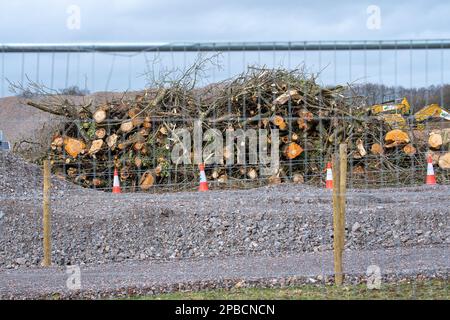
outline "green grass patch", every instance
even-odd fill
[[[328,300],[381,299],[395,300],[400,299],[424,299],[428,300],[440,299],[449,300],[448,292],[449,290],[449,284],[447,280],[434,280],[413,280],[382,284],[381,289],[368,289],[365,284],[353,285],[345,285],[341,287],[337,287],[332,285],[323,285],[307,284],[293,287],[277,288],[234,288],[230,290],[221,289],[192,292],[178,292],[154,295],[129,297],[129,299],[162,300],[208,300],[212,299],[223,300],[238,300],[242,299],[259,300]]]

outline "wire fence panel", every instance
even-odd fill
[[[0,272],[4,273],[5,285],[0,285],[1,297],[50,297],[55,291],[62,297],[92,297],[142,295],[185,290],[221,288],[236,289],[255,286],[314,285],[323,294],[334,281],[333,254],[336,224],[333,220],[333,201],[329,178],[341,144],[347,145],[344,241],[344,282],[350,293],[374,295],[370,288],[393,287],[411,297],[448,297],[448,231],[450,164],[450,91],[448,68],[450,40],[431,41],[121,44],[5,44],[1,47],[1,64],[0,143],[10,141],[11,151],[1,152],[0,178],[0,221],[3,231],[0,237]],[[50,160],[52,170],[51,211],[53,274],[38,269],[43,257],[41,202],[48,203],[43,193],[42,160]],[[209,192],[197,192],[206,177]],[[31,278],[37,289],[29,288]]]

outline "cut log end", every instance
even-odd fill
[[[415,155],[417,151],[415,147],[411,144],[408,144],[403,147],[403,152],[408,155],[411,156]]]
[[[291,142],[285,147],[284,151],[284,155],[289,159],[294,159],[300,155],[303,151],[303,149],[301,146],[294,142]]]
[[[139,183],[141,190],[148,190],[154,185],[155,179],[154,173],[150,170],[147,170],[142,176]]]
[[[411,142],[407,133],[401,130],[397,129],[388,132],[385,137],[385,142],[387,143],[386,148],[390,148],[405,144]]]
[[[380,143],[374,143],[371,148],[371,153],[375,155],[380,155],[384,154],[384,150]]]
[[[440,149],[443,143],[443,139],[441,134],[440,133],[432,132],[429,137],[428,142],[429,146],[434,149]]]

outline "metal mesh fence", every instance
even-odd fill
[[[19,83],[23,86],[16,92],[26,100],[36,96],[54,93],[84,94],[99,91],[136,90],[174,84],[194,66],[198,66],[199,59],[208,60],[208,64],[201,67],[194,82],[189,83],[200,89],[212,84],[223,85],[223,81],[247,73],[249,66],[271,70],[284,68],[288,70],[300,68],[305,76],[314,77],[314,82],[324,87],[334,87],[340,84],[355,86],[349,96],[358,99],[363,96],[367,106],[395,98],[406,97],[412,106],[410,111],[403,115],[405,124],[411,132],[419,128],[421,137],[412,137],[413,141],[422,139],[432,131],[445,128],[447,120],[443,117],[421,123],[414,118],[414,113],[424,106],[433,102],[445,108],[445,65],[448,41],[393,41],[387,42],[250,43],[121,45],[87,45],[81,46],[67,45],[51,46],[3,45],[2,92]],[[282,132],[284,144],[292,142],[292,135],[299,140],[304,151],[301,157],[294,159],[281,159],[283,165],[288,167],[283,174],[286,181],[292,180],[295,171],[300,171],[306,181],[323,182],[323,170],[330,157],[330,150],[323,150],[325,145],[305,147],[310,133],[300,128],[298,111],[312,102],[304,100],[294,102],[289,100],[283,117],[288,126],[287,134]],[[372,168],[367,164],[375,157],[370,152],[359,161],[358,171],[366,170],[366,174],[351,174],[350,184],[359,181],[366,185],[396,185],[420,183],[426,167],[426,149],[421,148],[405,160],[397,154],[391,156],[379,167]],[[248,94],[243,90],[239,96],[229,93],[224,98],[227,109],[223,108],[220,112],[229,112],[236,102],[241,123],[261,117],[249,126],[261,128],[261,123],[268,120],[278,112],[262,115],[258,106],[273,102],[284,89],[276,87],[270,92],[265,88]],[[199,115],[191,114],[178,116],[170,111],[164,115],[151,116],[152,125],[149,136],[155,137],[163,124],[171,123],[175,126],[186,125],[192,127],[192,121]],[[116,154],[109,152],[107,159],[93,161],[93,166],[87,173],[89,186],[96,177],[97,167],[109,167],[107,181],[100,184],[105,188],[111,188],[112,165]],[[156,184],[167,184],[190,185],[195,182],[178,181],[175,176],[178,170],[170,161],[165,166],[166,179],[159,179]],[[342,123],[371,122],[369,114],[357,116],[341,113],[333,115],[334,120],[341,118]],[[332,118],[316,113],[312,121],[323,136]],[[14,120],[5,117],[4,121],[11,134],[16,138],[15,126],[29,119]],[[373,130],[358,136],[365,148],[369,148],[375,141],[369,137]],[[222,126],[231,122],[220,121],[223,115],[212,112],[208,116],[211,123]],[[71,167],[77,166],[76,161],[63,157],[55,165],[64,165],[63,175],[67,175],[66,161],[71,161]],[[314,93],[318,103],[314,107],[319,108],[327,102],[321,94]],[[285,90],[290,90],[283,79],[273,79],[272,85],[286,86]],[[380,122],[378,142],[383,142],[385,130]],[[195,176],[198,168],[185,166],[183,170],[191,171],[190,180]],[[146,169],[132,167],[130,174],[141,175]],[[442,183],[448,181],[448,175],[445,170],[438,173]],[[108,129],[120,119],[108,119],[109,123],[100,125]],[[96,125],[84,119],[83,125],[94,131]],[[21,139],[15,139],[17,149],[31,146],[27,143],[20,145]],[[168,109],[170,103],[183,104],[187,101],[168,101],[163,106]],[[48,103],[61,104],[65,101],[50,98]],[[312,158],[307,155],[313,151],[323,153]],[[78,99],[78,103],[90,101],[88,97]],[[214,175],[225,169],[215,167]],[[151,152],[155,158],[156,149],[153,143]],[[32,122],[42,121],[42,127],[46,119],[38,120],[34,117]],[[434,165],[438,163],[438,155],[434,155]],[[33,83],[32,87],[22,87],[27,83]],[[203,99],[200,93],[193,99]],[[158,164],[152,159],[152,167]],[[246,180],[246,172],[240,177]],[[204,107],[205,102],[201,100],[200,105]],[[170,148],[170,142],[164,146]],[[77,131],[75,138],[80,138]],[[366,83],[377,83],[371,86]],[[209,95],[211,90],[205,90]]]
[[[447,69],[449,41],[436,41],[164,44],[81,45],[3,45],[1,55],[1,89],[2,99],[0,127],[11,142],[12,152],[1,152],[1,270],[4,279],[0,293],[4,297],[55,297],[98,297],[221,288],[238,291],[250,286],[313,287],[326,298],[334,279],[332,193],[326,187],[327,167],[342,142],[348,146],[344,266],[346,292],[362,295],[380,292],[380,298],[395,290],[399,298],[448,297],[448,267],[449,159],[448,78]],[[50,159],[53,176],[51,193],[53,274],[38,268],[43,258],[41,208],[43,180],[40,167],[43,159]],[[210,192],[197,192],[200,180],[199,163],[204,163]],[[437,184],[425,187],[430,158]],[[123,195],[111,194],[116,169]],[[388,110],[394,106],[401,106],[405,96],[411,108]],[[30,158],[38,167],[17,158],[17,154]],[[435,104],[430,113],[420,113],[423,107]],[[388,291],[369,291],[368,287],[380,287]],[[374,112],[376,104],[383,112]],[[11,98],[9,88],[16,89]]]

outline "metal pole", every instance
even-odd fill
[[[441,40],[432,40],[428,41],[424,40],[405,41],[397,40],[371,41],[340,41],[332,42],[328,41],[310,42],[303,41],[281,42],[200,42],[185,43],[183,42],[169,42],[153,43],[149,42],[133,43],[25,43],[0,43],[0,47],[2,51],[7,53],[46,52],[72,52],[76,53],[83,52],[137,52],[142,51],[165,52],[197,52],[238,51],[320,51],[377,50],[397,50],[422,49],[436,49],[440,50],[450,48],[450,39],[443,39]]]

